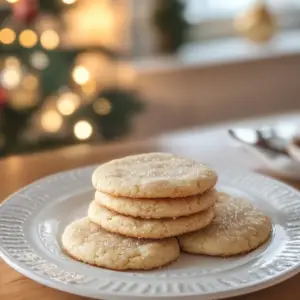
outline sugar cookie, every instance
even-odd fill
[[[129,238],[110,233],[104,230],[99,226],[89,221],[87,217],[73,222],[67,226],[62,236],[62,243],[65,250],[69,255],[77,260],[93,265],[116,270],[147,270],[160,267],[170,263],[179,257],[180,251],[176,238],[171,238],[160,240],[149,240]]]
[[[168,153],[150,153],[146,154],[134,155],[118,159],[113,160],[100,166],[93,172],[92,179],[92,183],[97,190],[114,196],[118,196],[137,198],[174,198],[190,196],[200,194],[213,187],[217,181],[217,175],[212,169],[195,161],[190,160]]]
[[[95,194],[95,201],[99,204],[107,208],[120,214],[134,217],[138,217],[146,219],[174,218],[178,217],[191,215],[209,209],[215,202],[217,193],[213,188],[203,194],[181,198],[156,198],[152,199],[142,198],[133,198],[117,197],[97,191]]]
[[[108,231],[130,237],[139,238],[159,239],[173,236],[177,236],[181,234],[197,230],[206,226],[211,222],[214,217],[214,211],[212,208],[206,211],[191,215],[191,216],[180,217],[176,219],[143,219],[124,216],[111,211],[100,205],[94,200],[90,205],[88,211],[88,218],[93,222],[100,225],[103,228]]]
[[[230,256],[248,252],[258,247],[267,240],[272,230],[272,225],[270,219],[246,200],[232,197],[223,193],[219,193],[217,201],[215,205],[215,210],[216,216],[212,223],[204,229],[180,236],[179,241],[182,250],[189,253],[202,254],[217,256]]]

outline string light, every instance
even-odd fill
[[[89,122],[87,121],[81,120],[76,123],[74,127],[74,134],[77,139],[82,140],[86,140],[90,138],[93,132],[93,128]]]
[[[39,82],[38,83],[38,78],[32,74],[29,74],[25,76],[22,83],[23,87],[28,90],[36,90],[38,86]]]
[[[48,67],[49,63],[49,59],[47,55],[41,51],[36,51],[38,52],[34,52],[30,57],[30,62],[33,67],[39,70],[43,70]]]
[[[41,35],[40,40],[41,44],[44,48],[48,50],[52,50],[56,48],[59,44],[60,43],[60,39],[58,34],[56,31],[52,30],[45,30]]]
[[[62,0],[63,3],[69,5],[73,4],[77,1],[75,0]]]
[[[61,95],[57,102],[57,108],[59,112],[63,115],[67,116],[73,114],[80,104],[80,100],[79,96],[73,93],[69,92],[68,92]]]
[[[54,133],[58,131],[61,128],[63,121],[62,117],[57,111],[53,110],[48,110],[42,115],[41,120],[41,124],[44,130],[50,133]]]
[[[95,101],[93,105],[93,108],[96,113],[100,115],[108,115],[111,111],[112,110],[112,106],[110,101],[104,98],[100,98]]]
[[[20,70],[12,67],[8,67],[10,68],[7,68],[2,72],[1,81],[2,84],[5,88],[10,89],[16,88],[20,83],[21,79],[21,74]]]
[[[22,31],[19,36],[19,42],[22,46],[26,48],[30,48],[34,47],[37,43],[38,39],[37,35],[33,30],[27,29],[23,31]]]
[[[76,66],[73,71],[72,74],[73,79],[77,84],[82,85],[86,84],[89,80],[90,79],[90,75],[87,69],[83,66]]]
[[[13,43],[14,42],[16,38],[16,34],[12,29],[8,28],[3,28],[0,32],[0,41],[4,44],[8,45]]]

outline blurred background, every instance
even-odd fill
[[[300,109],[300,0],[268,0],[264,1],[244,0],[66,0],[0,0],[0,157],[18,153],[35,152],[80,143],[108,143],[115,140],[140,139],[179,129],[293,111]]]

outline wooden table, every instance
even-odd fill
[[[7,158],[0,162],[0,203],[7,196],[21,187],[39,178],[56,172],[73,168],[106,161],[110,159],[134,153],[138,153],[154,151],[168,151],[194,158],[210,164],[235,166],[233,165],[243,166],[247,168],[259,168],[259,163],[254,159],[242,153],[229,139],[224,130],[209,130],[205,132],[196,129],[189,131],[165,136],[150,140],[138,142],[132,142],[124,144],[115,144],[108,146],[94,146],[82,145],[68,148],[61,150],[26,156],[19,156]],[[36,299],[51,300],[83,299],[83,298],[51,289],[26,278],[15,271],[8,266],[2,261],[0,261],[0,300]],[[240,297],[236,299],[255,300],[300,300],[300,274],[295,277],[273,287],[248,295]],[[300,182],[294,181],[289,181],[289,183],[300,189]]]

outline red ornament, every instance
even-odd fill
[[[0,88],[0,110],[4,107],[7,102],[8,96],[7,92],[6,91],[6,90],[1,87]]]
[[[29,24],[33,22],[36,18],[39,13],[39,0],[20,0],[13,4],[12,11],[12,15],[15,20],[16,21],[22,23]]]

